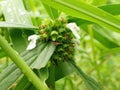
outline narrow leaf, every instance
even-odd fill
[[[107,56],[105,55],[113,54],[120,53],[120,48],[118,47],[116,48],[114,48],[107,50],[103,52],[102,56]]]
[[[82,29],[80,30],[86,31],[84,32],[89,33],[88,30],[88,28],[87,28],[89,24],[92,24],[93,26],[92,30],[93,29],[94,38],[106,47],[108,48],[112,48],[119,47],[118,43],[113,39],[114,35],[113,37],[111,31],[109,31],[109,29],[104,28],[96,24],[91,23],[93,22],[85,21],[85,20],[73,17],[69,17],[69,22],[76,22],[78,26],[79,25]]]
[[[38,57],[31,66],[33,68],[39,69],[45,67],[48,61],[52,55],[56,47],[55,46],[52,42],[50,45],[49,43],[39,55]]]
[[[15,23],[5,22],[0,22],[0,27],[3,28],[17,28],[30,30],[36,29],[40,29],[39,28],[31,25],[21,24],[17,23],[19,24]]]
[[[102,26],[94,25],[93,28],[94,38],[106,47],[108,48],[112,48],[119,47],[119,46],[112,38],[108,33],[104,33],[106,32],[106,29],[101,27]],[[87,25],[82,25],[81,28],[84,28],[82,29],[88,33]]]
[[[59,14],[58,16],[58,10],[55,9],[48,5],[43,3],[44,6],[48,14],[51,18],[51,19],[56,20],[54,19],[58,18]]]
[[[99,8],[113,15],[119,15],[120,13],[120,4],[107,4],[109,5],[100,6]]]
[[[106,27],[111,30],[118,32],[120,32],[120,20],[119,20],[110,14],[96,7],[85,3],[81,1],[75,0],[74,2],[70,0],[42,0],[43,2],[50,5],[50,6],[55,8],[56,9],[63,11],[69,15],[80,18],[93,22],[94,22],[105,27]]]
[[[14,89],[15,90],[22,90],[20,89],[25,90],[27,90],[25,89],[31,85],[31,84],[27,78],[26,76],[23,76],[20,81],[19,81]]]
[[[72,65],[71,66],[78,74],[83,80],[84,81],[86,85],[88,90],[104,90],[104,88],[100,85],[102,84],[100,84],[90,77],[88,77],[78,66],[77,68],[76,64],[72,61],[67,62],[70,64],[68,65]]]
[[[58,60],[58,64],[55,68],[55,79],[56,81],[74,72],[74,69],[68,64],[70,63],[59,61]]]
[[[2,9],[3,13],[6,21],[8,22],[15,23],[23,24],[32,25],[32,23],[29,15],[25,9],[23,4],[22,0],[6,0],[2,2],[1,1]]]

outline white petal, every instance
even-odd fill
[[[37,35],[32,35],[28,37],[28,41],[30,41],[29,45],[28,45],[26,50],[31,50],[35,48],[36,46],[36,42],[38,38],[39,40],[39,36]]]
[[[75,24],[77,23],[69,23],[65,26],[68,28],[69,28],[77,39],[80,39],[80,37],[78,33],[80,30],[80,28]]]
[[[36,47],[36,43],[32,43],[30,42],[26,49],[27,50],[31,50],[35,48]]]
[[[35,40],[39,39],[39,36],[37,35],[32,35],[28,37],[28,41]]]

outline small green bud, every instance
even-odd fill
[[[69,46],[69,44],[64,44],[64,48],[68,48]]]
[[[62,41],[63,40],[63,36],[59,35],[57,38],[58,41]]]
[[[49,25],[51,23],[50,19],[46,19],[48,18],[44,19],[43,24]]]
[[[59,31],[61,33],[66,32],[65,28],[60,28]]]
[[[69,54],[66,52],[65,51],[63,55],[67,57]]]
[[[55,55],[54,54],[53,59],[57,60],[59,57],[58,55]]]
[[[56,35],[58,35],[58,32],[56,31],[52,31],[51,34],[51,36]]]
[[[65,50],[62,48],[58,48],[59,53],[60,52]]]
[[[44,30],[46,29],[42,29],[38,32],[40,32],[40,34],[48,33]]]
[[[51,37],[52,41],[56,41],[57,39],[57,37],[55,36],[53,36]]]
[[[41,37],[47,39],[48,37],[48,35],[44,33],[44,34],[41,35]]]
[[[57,59],[61,61],[63,59],[60,57]]]

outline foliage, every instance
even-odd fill
[[[120,6],[120,0],[58,0],[5,0],[7,1],[1,0],[0,3],[1,7],[0,12],[0,21],[1,19],[0,25],[1,29],[0,30],[0,90],[37,90],[48,90],[48,88],[54,90],[86,90],[120,90],[119,82],[120,78],[119,77],[119,59],[120,45],[119,41],[120,23],[119,17],[120,11],[119,12]],[[67,23],[75,22],[80,28],[80,32],[78,33],[81,37],[77,42],[73,34],[70,29],[66,27]],[[29,43],[27,39],[29,35],[33,35],[34,33],[40,37],[37,41],[35,49],[30,50],[25,50]],[[79,41],[81,43],[79,45],[78,42]]]

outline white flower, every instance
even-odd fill
[[[28,41],[30,41],[29,45],[27,46],[26,50],[31,50],[35,48],[36,46],[36,42],[38,38],[39,40],[39,36],[37,35],[31,35],[28,37]]]
[[[69,23],[65,26],[70,29],[76,38],[76,39],[80,39],[80,37],[78,33],[80,30],[80,28],[75,24],[77,23],[72,22],[74,23]]]

